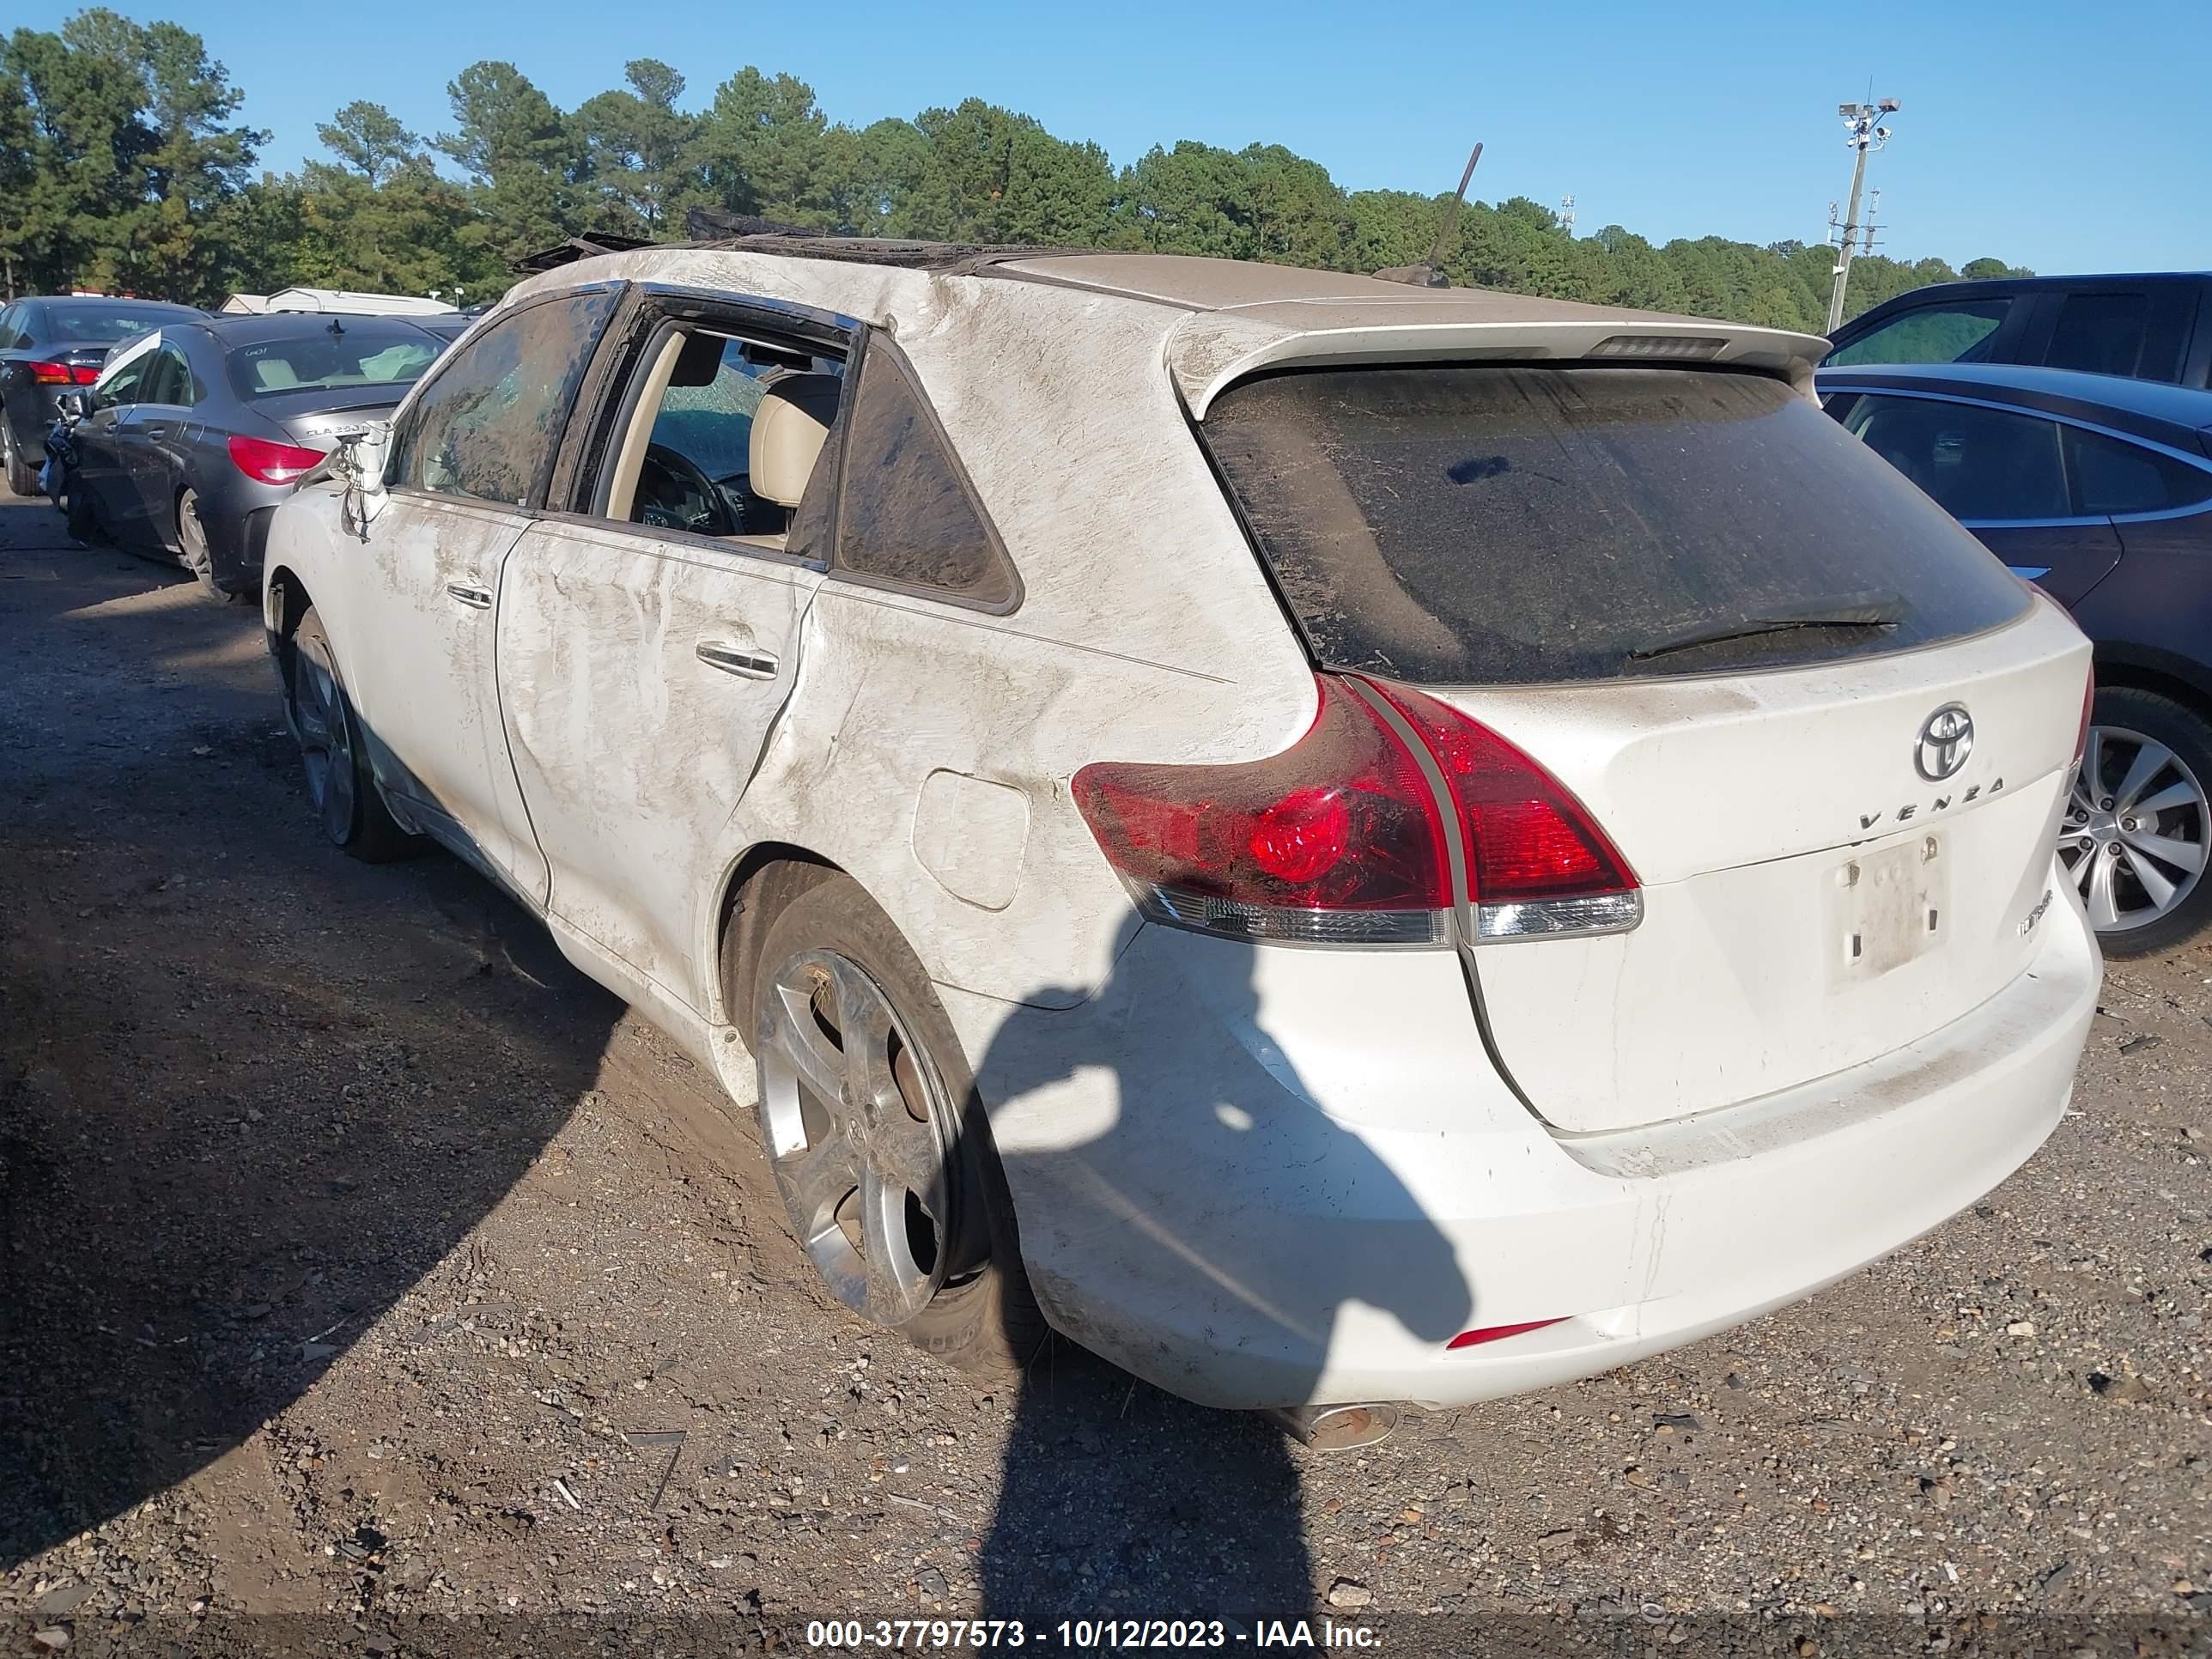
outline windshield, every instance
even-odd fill
[[[2024,587],[1948,516],[1781,380],[1722,369],[1441,366],[1289,371],[1236,386],[1217,400],[1200,432],[1315,655],[1327,665],[1438,684],[1522,684],[1720,672],[1908,648],[1980,631],[2022,613],[2029,601]]]
[[[365,319],[333,326],[326,324],[300,336],[237,346],[228,356],[228,375],[239,396],[249,399],[313,390],[374,388],[395,391],[416,380],[444,349],[445,343],[410,325]]]

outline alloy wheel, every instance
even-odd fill
[[[810,950],[790,959],[774,973],[760,1001],[761,1120],[773,1171],[802,1245],[833,1293],[846,1305],[878,1324],[896,1328],[919,1315],[945,1281],[947,1241],[953,1237],[947,1158],[952,1115],[945,1089],[877,981],[855,963],[832,951]]]
[[[196,492],[187,489],[179,497],[176,513],[183,564],[204,583],[212,581],[212,570],[204,527],[200,519]]]
[[[2186,902],[2203,875],[2212,830],[2212,812],[2204,783],[2172,749],[2142,733],[2114,726],[2093,726],[2060,829],[2059,854],[2081,891],[2091,923],[2100,933],[2122,933],[2150,925]]]

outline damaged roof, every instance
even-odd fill
[[[853,263],[955,275],[1011,277],[1075,287],[1193,310],[1216,310],[1258,305],[1331,300],[1424,307],[1419,315],[1511,321],[1557,318],[1564,313],[1650,319],[1666,314],[1593,306],[1478,288],[1431,289],[1352,273],[1200,256],[1024,245],[968,244],[906,239],[860,238],[791,231],[734,236],[659,246]]]
[[[722,283],[735,279],[741,264],[708,270],[721,258],[793,260],[793,287],[849,312],[863,302],[847,283],[821,284],[824,264],[919,275],[1012,282],[1101,295],[1163,311],[1165,362],[1191,416],[1202,419],[1215,397],[1235,380],[1267,368],[1298,364],[1492,360],[1612,361],[1626,365],[1667,361],[1730,365],[1784,376],[1810,397],[1813,369],[1827,349],[1819,337],[1763,327],[1473,288],[1430,289],[1352,273],[1185,255],[848,237],[747,222],[736,234],[656,246],[588,262],[611,276]],[[876,302],[896,311],[901,303],[876,283]]]

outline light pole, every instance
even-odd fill
[[[1846,143],[1855,150],[1854,171],[1833,276],[1826,331],[1832,336],[1843,320],[1849,268],[1854,255],[1854,242],[1859,230],[1858,216],[1868,152],[1884,148],[1891,135],[1889,126],[1880,124],[1881,117],[1893,114],[1901,108],[1900,100],[1887,97],[1875,104],[1844,103],[1837,110],[1847,131]]]

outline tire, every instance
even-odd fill
[[[21,453],[10,424],[0,423],[0,452],[4,452],[5,477],[8,487],[12,494],[21,499],[33,499],[40,494],[37,465],[26,462]]]
[[[2082,774],[2075,781],[2061,828],[2059,853],[2084,899],[2105,954],[2118,959],[2148,956],[2179,948],[2212,927],[2212,724],[2197,710],[2154,691],[2114,686],[2096,692]]]
[[[73,472],[68,482],[66,492],[66,530],[70,539],[81,546],[90,548],[104,539],[90,494]]]
[[[204,595],[218,603],[232,603],[237,597],[217,586],[205,530],[198,514],[198,499],[195,491],[188,487],[180,492],[175,506],[180,562],[195,577]]]
[[[924,970],[896,927],[849,876],[802,866],[810,873],[787,884],[787,899],[763,929],[748,993],[763,1143],[794,1232],[826,1289],[862,1317],[896,1331],[925,1352],[971,1372],[1018,1372],[1036,1354],[1049,1334],[1022,1272],[1012,1205],[965,1057]],[[726,992],[744,984],[746,964],[725,946]],[[846,1033],[866,1028],[861,1059],[848,1060]],[[781,866],[758,880],[763,896],[774,893]]]
[[[381,864],[419,851],[421,841],[401,829],[387,809],[367,763],[362,728],[345,691],[327,635],[314,608],[308,608],[280,653],[280,667],[286,719],[302,752],[309,797],[325,837],[335,846],[364,862]]]

